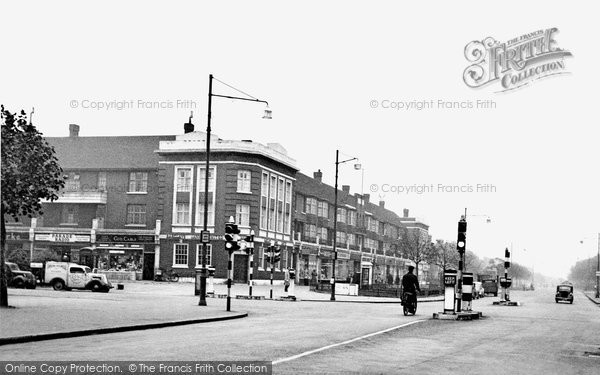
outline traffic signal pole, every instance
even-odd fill
[[[228,268],[227,292],[227,306],[226,311],[231,311],[230,306],[231,308],[231,294],[232,274],[232,260],[233,252],[229,251]]]
[[[466,232],[467,228],[466,213],[466,207],[465,209],[465,215],[461,217],[460,221],[458,223],[458,227],[457,248],[460,257],[459,260],[457,276],[457,291],[456,296],[457,302],[456,311],[461,313],[462,307],[462,294],[463,278],[464,264],[466,249]]]

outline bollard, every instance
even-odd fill
[[[463,311],[472,311],[472,303],[473,281],[473,273],[469,272],[463,272],[463,287],[462,291]]]
[[[288,292],[288,296],[293,299],[295,299],[295,293],[294,289],[295,285],[295,270],[293,269],[289,269],[290,283]]]
[[[209,277],[209,281],[207,290],[207,294],[214,296],[214,280],[215,268],[211,266],[208,267]]]
[[[455,293],[457,277],[457,272],[454,270],[444,270],[444,314],[455,314],[455,300],[456,298]]]

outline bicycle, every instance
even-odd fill
[[[173,270],[167,271],[161,268],[157,270],[155,275],[154,277],[154,281],[161,281],[176,282],[180,279],[179,278],[178,274],[174,273]]]
[[[403,312],[406,317],[410,312],[410,314],[415,315],[417,310],[417,300],[416,293],[410,292],[404,292],[402,296],[402,301],[401,303],[403,307]]]

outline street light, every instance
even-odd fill
[[[337,209],[338,187],[338,165],[354,160],[358,160],[356,157],[339,162],[339,150],[336,150],[335,175],[334,204],[334,221],[333,248],[334,256],[332,270],[331,298],[330,299],[331,301],[335,301],[335,267],[337,259],[337,251],[336,247],[337,243]]]
[[[205,177],[204,200],[204,216],[203,233],[208,234],[207,222],[208,218],[208,208],[209,170],[210,148],[211,130],[212,96],[216,97],[264,103],[267,105],[263,118],[266,119],[272,119],[272,112],[268,106],[268,102],[263,100],[258,99],[244,92],[213,77],[213,75],[209,73],[208,111],[206,138],[206,164]],[[202,264],[200,272],[200,295],[199,306],[206,306],[206,282],[207,274],[206,263],[207,241],[202,241]],[[247,96],[247,98],[213,94],[212,89],[213,79]]]

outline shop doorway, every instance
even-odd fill
[[[153,280],[154,278],[154,268],[155,254],[153,253],[144,253],[143,264],[143,268],[142,279],[145,280]]]
[[[362,269],[361,286],[366,286],[370,285],[370,276],[371,268],[365,268],[367,267],[363,268]]]
[[[233,270],[233,281],[237,283],[246,283],[248,280],[248,255],[236,254],[234,255]]]

